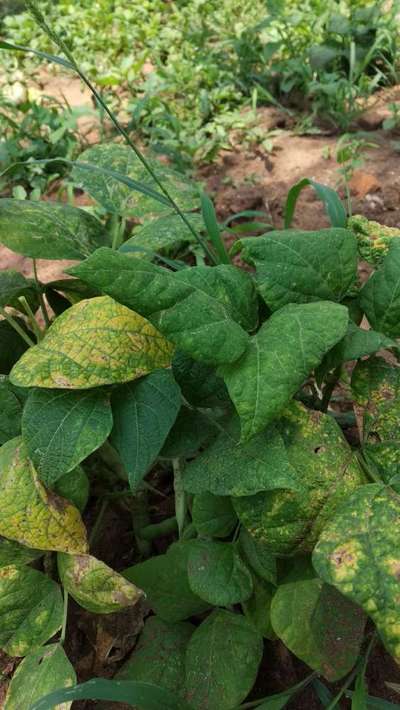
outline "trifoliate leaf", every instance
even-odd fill
[[[63,603],[60,587],[43,573],[25,566],[10,565],[0,568],[0,647],[10,655],[17,656],[23,656],[43,644],[61,628],[63,617]]]
[[[272,420],[278,416],[315,367],[320,364],[323,357],[346,333],[348,322],[348,312],[345,307],[331,302],[321,302],[286,306],[273,314],[252,339],[244,355],[232,365],[225,365],[220,368],[230,395],[240,416],[242,431],[242,440],[246,441],[266,427]]]
[[[209,417],[197,410],[182,406],[177,418],[168,435],[161,451],[160,456],[168,459],[193,457],[196,452],[207,443],[216,437],[218,431],[217,424]]]
[[[89,492],[90,486],[88,477],[82,467],[78,466],[78,467],[59,478],[53,487],[55,493],[69,501],[82,513],[86,506],[89,496]]]
[[[166,251],[176,250],[183,245],[192,243],[196,243],[196,239],[188,227],[179,215],[175,214],[170,215],[155,219],[148,222],[134,230],[131,237],[125,241],[120,249],[121,252],[130,252],[133,247],[136,250],[131,252],[132,256],[147,259],[153,258],[149,252],[158,253]],[[188,213],[186,217],[197,233],[205,230],[204,222],[201,215]],[[144,251],[140,251],[140,247],[144,247]]]
[[[43,552],[39,550],[33,549],[20,544],[16,541],[7,539],[3,537],[0,537],[0,567],[11,565],[20,566],[31,562],[41,556]]]
[[[64,587],[68,592],[82,607],[94,613],[112,613],[135,605],[142,596],[143,592],[101,561],[87,554],[83,555],[75,555],[59,553],[58,558],[58,567],[61,581]]]
[[[380,267],[375,271],[362,288],[360,295],[360,304],[363,309],[372,328],[392,338],[400,338],[400,284],[399,280],[400,264],[400,242],[396,240],[390,243],[389,250]]]
[[[33,548],[64,551],[75,553],[85,553],[87,548],[86,531],[78,510],[66,500],[47,490],[41,483],[28,457],[22,438],[18,437],[5,443],[0,450],[0,484],[2,492],[0,503],[0,534]]]
[[[21,421],[24,403],[24,399],[23,391],[11,384],[8,378],[0,376],[0,445],[13,438],[19,435],[21,430]]]
[[[6,320],[0,320],[0,373],[4,375],[8,375],[13,366],[19,359],[29,346],[15,330],[11,324]],[[33,338],[33,334],[28,329],[25,321],[21,318],[14,317],[14,321],[16,321],[22,330]]]
[[[177,351],[172,362],[172,368],[176,382],[178,383],[185,398],[192,405],[205,408],[219,406],[226,407],[230,402],[229,396],[224,381],[216,375],[215,370],[201,362],[197,362],[181,351]]]
[[[256,575],[253,575],[253,593],[251,597],[242,603],[242,609],[247,620],[252,623],[259,633],[264,637],[270,640],[276,640],[276,635],[271,624],[271,606],[272,600],[276,592],[275,586],[258,578]]]
[[[271,584],[276,585],[277,581],[277,568],[276,557],[270,551],[263,541],[255,539],[246,529],[242,527],[239,537],[239,546],[244,558],[261,579]]]
[[[20,386],[71,389],[89,389],[95,386],[125,382],[135,379],[158,367],[168,367],[171,361],[173,348],[147,320],[107,297],[100,297],[81,301],[63,313],[48,330],[44,339],[37,345],[29,349],[15,366],[10,374],[10,381]]]
[[[0,270],[0,307],[10,306],[18,297],[27,295],[32,289],[32,282],[28,280],[19,272],[9,269]],[[1,205],[2,201],[0,199],[0,222],[1,220]]]
[[[179,348],[194,358],[211,365],[226,362],[233,362],[245,351],[249,338],[241,325],[254,327],[257,317],[255,291],[250,275],[231,266],[222,265],[215,267],[201,266],[174,272],[139,259],[134,259],[109,249],[100,249],[82,264],[68,271],[149,319],[151,323]]]
[[[66,473],[71,471],[90,454],[99,448],[109,435],[113,423],[109,393],[103,390],[89,390],[82,392],[59,390],[36,389],[30,392],[24,410],[22,420],[22,435],[30,458],[42,482],[50,487]]]
[[[227,537],[233,530],[237,523],[237,517],[234,511],[231,501],[228,497],[215,496],[207,492],[194,495],[191,515],[192,513],[192,521],[197,531],[201,536],[208,537]]]

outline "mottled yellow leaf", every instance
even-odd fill
[[[28,457],[21,437],[17,437],[4,444],[0,450],[0,485],[1,489],[0,506],[0,535],[36,549],[62,551],[73,553],[85,553],[87,548],[86,530],[78,510],[67,500],[46,489],[39,480],[31,462]]]
[[[101,561],[90,555],[80,555],[58,554],[58,566],[61,580],[65,589],[84,608],[94,613],[112,613],[136,604],[143,595],[141,590]]]
[[[107,296],[80,301],[62,314],[49,329],[44,339],[37,345],[28,350],[15,365],[10,375],[10,380],[15,384],[27,387],[33,386],[50,388],[75,389],[87,389],[96,386],[131,381],[157,368],[170,366],[173,351],[173,347],[146,319]]]

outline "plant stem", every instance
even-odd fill
[[[179,458],[173,459],[174,482],[175,502],[175,511],[179,534],[179,538],[181,539],[186,519],[186,497],[183,485],[181,462]]]
[[[25,311],[28,317],[30,324],[38,342],[43,338],[43,334],[37,322],[34,314],[27,300],[24,296],[18,298]]]
[[[64,594],[64,598],[63,619],[61,633],[59,641],[60,644],[63,645],[65,641],[66,636],[66,632],[68,613],[68,605],[69,597],[68,593],[64,588],[63,592]]]
[[[133,530],[135,538],[136,546],[141,555],[146,558],[151,555],[151,543],[141,537],[141,530],[149,525],[150,519],[148,508],[148,499],[146,490],[143,489],[137,492],[136,496],[131,499],[129,506],[131,511],[132,517]]]
[[[175,516],[168,518],[159,523],[148,525],[144,527],[140,530],[140,537],[144,540],[151,541],[159,537],[166,536],[177,531],[178,529],[178,525],[177,520]]]
[[[184,222],[197,241],[202,247],[213,265],[217,263],[215,257],[209,248],[207,244],[196,231],[157,175],[143,154],[131,139],[128,133],[123,127],[95,87],[79,67],[72,53],[66,44],[58,35],[54,30],[49,27],[41,11],[32,0],[27,0],[26,4],[30,10],[34,18],[49,37],[65,55],[78,75],[94,96],[97,102],[102,108],[118,132],[123,138],[150,175],[169,202],[171,206]]]
[[[40,306],[47,329],[50,326],[51,322],[48,314],[43,295],[42,291],[38,277],[37,268],[37,263],[36,259],[33,259],[33,264],[34,278],[36,285],[39,297]]]
[[[112,240],[112,249],[117,250],[121,243],[120,236],[120,226],[121,228],[119,216],[118,214],[113,214],[110,220],[109,227]]]
[[[338,366],[330,376],[327,380],[327,382],[324,389],[322,398],[320,406],[320,410],[323,412],[327,411],[332,394],[341,374],[341,366]]]
[[[21,327],[15,320],[4,308],[0,307],[0,313],[10,324],[14,329],[27,344],[30,347],[34,346],[35,344],[29,336]]]

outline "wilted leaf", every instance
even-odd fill
[[[75,555],[59,553],[58,558],[58,567],[61,581],[64,587],[68,592],[82,607],[94,613],[110,613],[118,611],[136,604],[142,595],[142,591],[129,582],[123,577],[98,559],[89,555]]]
[[[120,387],[112,393],[112,407],[114,422],[111,438],[111,442],[120,455],[125,468],[128,474],[130,486],[134,492],[160,452],[170,430],[178,414],[181,404],[181,393],[170,370],[158,370],[132,383]]]
[[[235,361],[243,352],[250,338],[239,324],[253,322],[257,315],[256,308],[255,291],[249,275],[230,266],[225,265],[214,267],[201,266],[174,272],[139,259],[135,259],[108,249],[100,249],[82,264],[68,271],[147,318],[171,341],[194,358],[210,364]]]
[[[276,557],[270,551],[263,541],[255,539],[246,529],[242,527],[239,537],[239,546],[245,559],[261,579],[271,584],[276,585],[277,581],[277,568]]]
[[[149,604],[153,611],[165,621],[174,622],[181,621],[193,615],[201,613],[208,609],[209,605],[192,592],[189,586],[187,568],[190,549],[190,542],[179,542],[171,545],[166,554],[153,557],[129,568],[124,571],[124,576],[139,587],[144,590]]]
[[[189,642],[186,655],[186,698],[193,707],[205,710],[231,710],[242,702],[253,686],[262,656],[263,648],[262,638],[253,625],[240,615],[223,610],[216,610],[196,629]]]
[[[100,222],[93,216],[81,209],[60,203],[41,201],[19,200],[7,198],[0,200],[0,241],[11,250],[31,258],[52,259],[83,259],[98,247],[105,246],[109,243],[109,236]]]
[[[332,228],[315,231],[274,231],[260,237],[241,240],[235,243],[234,252],[240,251],[242,259],[256,268],[256,278],[259,292],[271,310],[274,311],[290,303],[304,303],[323,300],[332,301],[341,301],[355,281],[357,273],[357,242],[353,233],[347,229]]]
[[[25,566],[18,567],[13,565],[0,568],[0,647],[10,655],[17,656],[23,656],[43,644],[61,628],[63,617],[63,603],[60,587],[43,573]]]
[[[78,510],[66,500],[45,489],[38,479],[35,471],[29,459],[21,438],[17,437],[3,445],[0,450],[0,482],[2,494],[0,501],[0,534],[33,548],[81,553],[87,551],[86,531]]]
[[[133,256],[139,257],[145,259],[153,258],[147,252],[160,252],[174,250],[185,244],[197,242],[193,234],[179,215],[175,214],[170,215],[146,222],[143,226],[137,228],[129,239],[125,241],[120,249],[121,252],[129,252],[133,246],[136,250],[131,252]],[[187,214],[186,217],[197,233],[205,230],[204,222],[200,214]],[[140,251],[140,247],[144,247],[144,251]]]
[[[76,674],[62,647],[58,644],[52,644],[30,653],[17,668],[10,683],[5,701],[4,710],[21,710],[25,707],[30,708],[32,704],[54,690],[71,687],[76,684]],[[57,710],[67,710],[72,706],[70,701],[57,706]]]
[[[337,343],[346,333],[348,322],[348,312],[346,308],[333,302],[322,302],[286,306],[272,315],[252,339],[245,353],[237,362],[220,368],[230,395],[241,418],[242,440],[248,440],[267,426],[273,419],[277,417],[311,372],[321,361],[325,353]]]
[[[351,495],[337,512],[335,516],[324,529],[313,554],[313,562],[318,574],[324,581],[337,587],[340,592],[363,608],[365,612],[371,616],[387,648],[398,663],[400,659],[400,610],[398,602],[400,569],[399,545],[400,521],[400,497],[392,490],[380,484],[370,484],[361,487]]]
[[[400,283],[399,279],[400,267],[400,244],[397,240],[390,244],[389,250],[381,266],[375,271],[362,288],[360,295],[360,304],[364,311],[372,328],[390,337],[400,337]]]
[[[108,392],[101,390],[78,392],[59,390],[36,389],[31,391],[25,406],[22,419],[22,435],[30,458],[41,480],[50,487],[66,473],[71,471],[92,452],[98,449],[108,436],[111,430],[113,422]]]
[[[392,477],[400,473],[400,436],[399,432],[400,416],[400,369],[390,364],[382,358],[375,357],[358,363],[353,372],[351,384],[354,397],[360,431],[360,436],[363,443],[363,452],[367,459],[373,462],[385,482],[389,483]]]
[[[164,205],[146,195],[134,190],[116,179],[99,171],[88,171],[76,165],[72,172],[72,178],[77,183],[104,207],[108,212],[137,217],[143,215],[147,217],[152,213],[159,215],[165,215],[173,212],[173,208],[168,205]],[[79,161],[117,172],[134,180],[142,185],[162,194],[157,184],[129,146],[110,143],[94,146],[88,149],[79,156]],[[191,211],[199,206],[198,190],[195,184],[191,183],[186,176],[176,172],[158,161],[147,157],[147,161],[168,190],[170,195],[178,202],[181,209]]]
[[[363,638],[366,619],[361,609],[337,592],[334,587],[324,584],[322,580],[316,579],[301,581],[283,585],[279,587],[272,601],[271,614],[272,627],[277,635],[292,652],[314,670],[322,674],[329,682],[335,682],[350,672],[358,658]]]
[[[332,518],[341,502],[356,488],[364,482],[364,475],[355,457],[333,417],[321,413],[307,410],[300,404],[294,402],[279,422],[279,430],[284,440],[288,459],[302,485],[302,491],[280,490],[270,491],[247,497],[236,497],[232,499],[234,507],[242,524],[256,539],[264,542],[265,547],[275,554],[291,554],[295,552],[306,552],[312,550],[322,529],[328,520]]]
[[[194,495],[191,514],[193,523],[199,535],[206,537],[227,537],[233,530],[237,523],[237,518],[231,502],[228,497],[215,496],[207,492]]]
[[[147,320],[107,297],[101,297],[81,301],[62,314],[50,328],[41,342],[28,350],[14,367],[9,377],[13,383],[21,386],[72,389],[89,389],[96,386],[130,381],[158,367],[166,367],[170,364],[173,348]]]
[[[181,622],[173,624],[164,621],[153,615],[147,619],[143,630],[134,651],[115,676],[119,680],[141,681],[153,683],[180,694],[184,689],[185,677],[185,655],[188,642],[195,628],[191,623]]]
[[[197,540],[190,543],[190,550],[188,560],[188,574],[189,584],[193,592],[202,599],[214,606],[227,606],[244,601],[251,596],[253,589],[252,576],[238,553],[237,545],[227,542],[216,542],[201,540]]]

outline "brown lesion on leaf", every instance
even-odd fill
[[[338,582],[352,579],[355,575],[359,565],[361,548],[359,544],[355,539],[335,549],[329,557],[332,567],[332,572],[334,579]]]
[[[389,571],[391,575],[395,577],[395,579],[400,581],[400,559],[399,559],[390,558],[385,561],[385,565]]]

